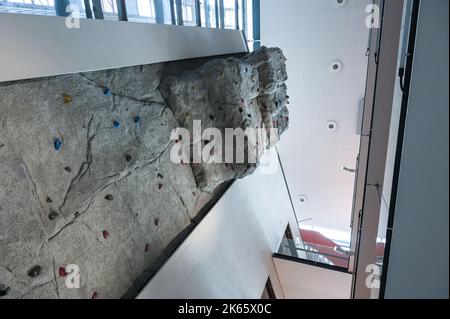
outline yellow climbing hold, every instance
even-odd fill
[[[64,104],[68,104],[72,103],[73,99],[71,96],[66,93],[63,93],[62,97],[63,95],[63,98]]]

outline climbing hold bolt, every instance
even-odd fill
[[[32,277],[33,278],[38,277],[42,272],[42,268],[38,265],[37,265],[33,267],[27,272],[28,276]]]
[[[73,100],[73,98],[69,95],[66,93],[64,93],[62,94],[63,98],[64,104],[70,104]]]
[[[52,221],[56,219],[59,215],[57,212],[53,211],[52,210],[48,216],[48,218]]]
[[[55,150],[59,151],[62,145],[62,143],[60,139],[56,138],[54,141],[54,146]]]

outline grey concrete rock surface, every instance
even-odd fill
[[[192,130],[192,120],[199,119],[205,124],[203,128],[276,127],[281,134],[288,126],[285,58],[280,50],[263,48],[243,58],[216,59],[206,62],[181,61],[37,79],[0,84],[0,298],[118,298],[134,287],[136,279],[158,258],[173,239],[190,224],[206,202],[219,194],[215,193],[219,185],[235,178],[241,178],[254,171],[257,164],[215,164],[179,165],[170,160],[170,149],[176,143],[170,139],[171,131],[179,126]],[[66,284],[70,276],[66,270],[71,265],[79,266],[80,288],[71,288]]]

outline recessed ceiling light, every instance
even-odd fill
[[[302,204],[307,204],[309,201],[308,197],[305,195],[300,195],[299,198],[299,202]]]
[[[346,6],[346,5],[348,1],[346,0],[335,0],[335,5],[338,7],[342,7]]]
[[[330,67],[330,71],[333,72],[339,72],[343,70],[343,63],[340,61],[338,60],[334,60],[336,61],[331,62]]]
[[[326,124],[327,129],[332,132],[337,130],[338,128],[338,123],[334,121],[328,121]]]

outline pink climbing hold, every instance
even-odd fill
[[[63,267],[60,267],[58,272],[59,274],[59,276],[64,277],[65,277],[69,274],[65,271],[67,270]]]
[[[111,234],[107,231],[105,229],[102,233],[104,239],[108,239],[110,235]]]

